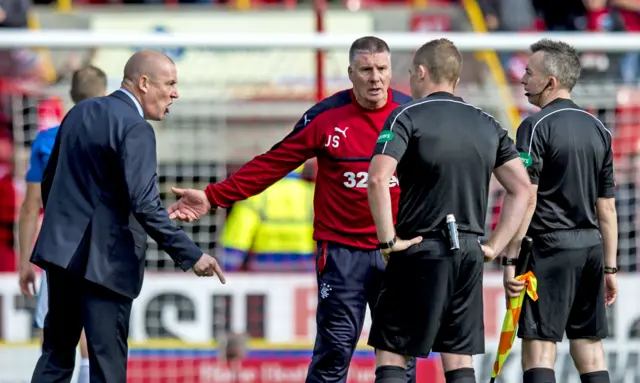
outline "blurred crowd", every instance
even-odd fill
[[[479,3],[483,11],[487,28],[491,31],[514,32],[539,32],[543,31],[592,33],[597,32],[640,32],[640,0],[565,0],[556,2],[545,0],[480,0]],[[585,79],[592,80],[607,79],[626,84],[638,84],[640,80],[640,69],[639,52],[631,52],[624,54],[609,54],[598,52],[582,52],[582,60]],[[512,81],[518,81],[525,66],[526,52],[521,53],[501,53],[500,58]]]
[[[45,50],[0,50],[0,272],[16,270],[16,241],[15,230],[20,198],[24,168],[20,171],[16,165],[27,161],[22,149],[29,148],[37,132],[57,124],[63,116],[62,100],[38,97],[51,84],[64,83],[73,71],[90,63],[93,55],[84,56],[83,60],[74,55],[69,55],[67,62],[54,68]],[[225,256],[225,267],[229,270],[288,270],[309,271],[313,269],[312,212],[314,164],[307,164],[262,194],[233,207],[230,211],[220,239]],[[478,0],[487,28],[491,31],[526,32],[542,31],[609,32],[640,32],[640,0],[566,0],[553,2],[546,0]],[[637,271],[639,262],[636,252],[636,200],[640,171],[640,162],[637,155],[640,141],[640,108],[617,108],[614,119],[600,115],[611,111],[592,110],[595,114],[606,122],[615,121],[609,128],[615,135],[614,150],[617,154],[616,171],[618,187],[618,208],[621,232],[620,246],[621,268],[627,271]],[[640,52],[617,54],[581,52],[585,79],[605,80],[637,86],[640,82]],[[53,4],[55,0],[0,0],[0,28],[31,28],[35,25],[28,10],[32,4]],[[127,4],[228,3],[234,0],[74,0],[74,4]],[[511,82],[518,83],[524,69],[526,52],[499,53],[500,60]],[[493,229],[499,215],[502,195],[501,186],[494,184],[486,228]],[[458,0],[429,0],[427,6],[461,6]],[[415,0],[370,0],[376,4],[415,4]],[[252,3],[277,4],[288,0],[252,0]],[[14,147],[16,142],[24,143],[24,148]]]

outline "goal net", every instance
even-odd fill
[[[124,63],[135,50],[147,47],[162,50],[177,63],[180,95],[166,120],[153,123],[157,138],[159,191],[166,206],[176,200],[169,188],[199,188],[224,179],[254,156],[263,153],[287,134],[306,109],[315,102],[320,81],[325,96],[351,86],[347,76],[348,46],[357,36],[335,35],[285,35],[207,36],[197,35],[97,34],[70,32],[22,33],[0,32],[0,50],[44,47],[54,68],[63,69],[70,59],[97,66],[107,72],[110,92],[119,88]],[[143,290],[133,307],[130,330],[129,383],[210,382],[298,383],[304,381],[315,333],[316,280],[314,274],[286,274],[231,273],[227,285],[181,273],[168,256],[150,239],[146,260],[147,273]],[[575,101],[603,121],[614,137],[619,233],[618,263],[621,269],[619,301],[608,311],[611,334],[605,345],[613,381],[634,382],[640,378],[640,305],[633,293],[639,289],[636,226],[640,139],[640,101],[638,83],[625,83],[619,72],[628,47],[638,48],[638,40],[619,37],[560,36],[580,48],[584,75],[573,94]],[[468,34],[448,34],[464,53],[464,70],[457,94],[496,117],[514,138],[518,122],[537,109],[528,104],[519,81],[526,63],[527,47],[542,36],[534,34],[489,36]],[[0,218],[15,215],[23,194],[30,147],[39,130],[55,125],[71,106],[68,77],[53,85],[13,78],[0,81],[0,115],[10,134],[0,137],[0,159],[11,165],[16,203],[1,205]],[[0,347],[0,383],[27,382],[39,353],[36,331],[31,328],[34,304],[20,296],[15,273],[0,274],[0,335],[4,342]],[[486,265],[485,292],[486,354],[474,358],[478,381],[489,380],[505,305],[498,263]],[[393,88],[408,93],[408,73],[415,48],[437,35],[409,33],[383,36],[392,48]],[[226,217],[223,208],[182,228],[200,247],[223,260],[225,255],[217,241]],[[353,361],[349,383],[373,381],[374,362],[372,350],[365,346],[369,324],[368,319]],[[557,372],[559,382],[580,382],[568,354],[568,345],[559,346]],[[488,235],[495,226],[504,193],[498,182],[492,182],[486,225]],[[421,361],[419,382],[444,382],[437,357]],[[518,341],[504,369],[502,382],[516,381],[520,375]]]

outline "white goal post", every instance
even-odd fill
[[[84,48],[96,46],[103,48],[116,47],[143,46],[151,48],[168,48],[173,47],[223,49],[348,49],[352,42],[362,36],[353,34],[317,33],[294,34],[226,34],[180,33],[162,34],[119,31],[109,32],[94,32],[82,30],[39,30],[35,31],[17,30],[0,30],[0,48]],[[542,38],[548,38],[565,41],[581,51],[617,52],[640,51],[640,33],[446,33],[406,32],[408,33],[380,33],[375,35],[386,41],[393,50],[413,50],[432,39],[445,37],[451,39],[461,51],[480,51],[484,50],[503,51],[517,51],[526,50],[529,45]]]

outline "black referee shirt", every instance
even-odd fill
[[[613,164],[610,133],[600,120],[579,107],[570,99],[556,99],[547,105],[540,111],[526,118],[518,128],[516,139],[521,158],[528,171],[532,183],[538,185],[536,210],[529,228],[530,235],[546,233],[558,230],[569,230],[597,228],[596,205],[597,198],[614,198],[614,189]]]
[[[386,154],[399,161],[397,171],[401,192],[396,228],[398,236],[406,239],[445,227],[446,214],[454,214],[460,230],[483,235],[484,231],[489,185],[493,169],[519,156],[512,141],[494,118],[481,110],[446,92],[438,92],[395,109],[388,118],[377,142],[373,155]]]

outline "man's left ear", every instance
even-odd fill
[[[416,69],[416,73],[418,78],[420,81],[424,81],[428,74],[428,72],[426,68],[422,65],[418,65]]]
[[[146,94],[148,92],[149,82],[149,78],[146,76],[141,76],[139,82],[139,87],[141,91],[141,92]]]

